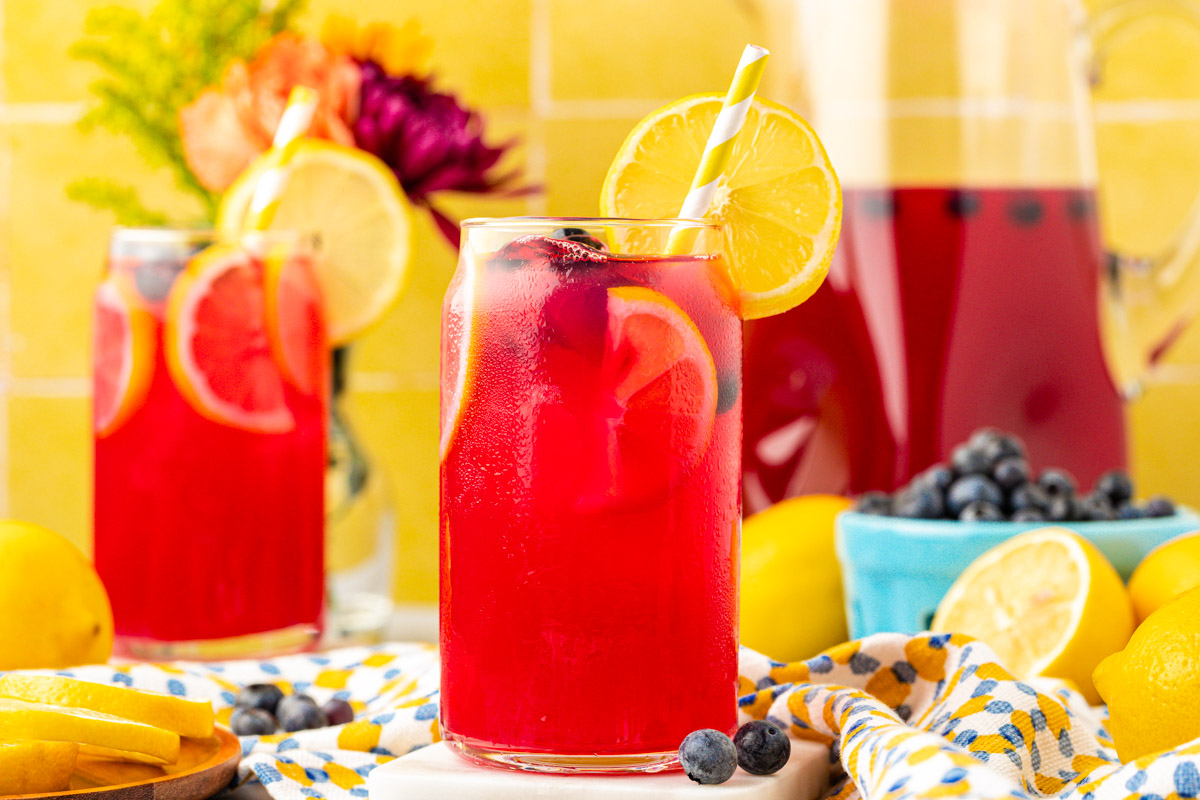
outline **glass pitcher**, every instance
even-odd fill
[[[793,494],[891,489],[939,459],[981,425],[1015,432],[1027,441],[1034,467],[1062,466],[1087,486],[1103,471],[1124,466],[1126,454],[1122,401],[1195,311],[1200,295],[1200,271],[1190,269],[1200,243],[1200,226],[1193,225],[1161,260],[1136,260],[1105,256],[1096,215],[1097,174],[1090,91],[1104,77],[1103,56],[1128,23],[1149,14],[1172,14],[1200,26],[1200,10],[1184,0],[1132,0],[1089,22],[1082,6],[1071,0],[795,0],[768,5],[778,73],[786,77],[768,93],[802,110],[818,129],[844,186],[844,224],[829,279],[809,302],[787,314],[754,322],[746,333],[745,502],[749,511]]]

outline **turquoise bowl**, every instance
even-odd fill
[[[844,512],[837,517],[836,548],[842,571],[850,635],[856,638],[880,632],[913,633],[927,629],[938,604],[962,571],[979,555],[1016,534],[1048,526],[1047,523],[971,522],[916,520]],[[1181,508],[1174,517],[1108,522],[1055,523],[1088,538],[1105,554],[1125,580],[1149,550],[1176,536],[1200,529],[1200,517],[1190,509]]]

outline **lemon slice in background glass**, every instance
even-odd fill
[[[779,314],[801,303],[814,293],[826,276],[840,230],[842,211],[841,187],[818,136],[803,118],[781,105],[757,97],[735,143],[728,168],[721,178],[708,217],[728,224],[727,238],[729,263],[742,295],[741,314],[747,319]],[[689,189],[724,98],[721,94],[702,94],[684,98],[655,111],[637,124],[622,146],[608,172],[601,195],[602,214],[615,217],[668,218],[677,216]]]
[[[380,320],[402,295],[412,255],[412,209],[392,171],[376,157],[357,149],[317,140],[305,140],[293,159],[291,171],[269,228],[317,233],[321,248],[316,266],[324,298],[330,340],[334,345],[346,343]],[[241,228],[258,180],[272,162],[260,156],[223,196],[217,215],[217,229],[235,235]]]

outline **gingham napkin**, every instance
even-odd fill
[[[1119,765],[1104,726],[1104,710],[1091,708],[1080,695],[1055,681],[1016,681],[999,664],[984,644],[961,636],[883,634],[836,647],[807,661],[784,664],[743,648],[741,655],[741,718],[769,718],[796,736],[830,744],[831,799],[910,800],[953,797],[996,798],[1062,797],[1068,800],[1177,800],[1200,797],[1200,740],[1167,754]],[[190,664],[79,668],[62,674],[215,701],[219,720],[227,723],[236,690],[246,683],[273,682],[310,694],[321,703],[334,696],[349,700],[358,713],[355,721],[343,726],[284,735],[243,738],[242,781],[259,780],[278,800],[365,798],[364,778],[377,765],[437,740],[437,650],[427,645],[396,644],[370,648],[351,648],[319,655],[208,665]]]

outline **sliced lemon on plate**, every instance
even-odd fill
[[[963,572],[940,603],[931,625],[934,631],[966,634],[986,642],[995,652],[1003,666],[1019,678],[1042,676],[1061,678],[1073,682],[1093,704],[1100,702],[1091,675],[1102,659],[1124,647],[1134,628],[1132,605],[1120,576],[1094,545],[1077,534],[1063,528],[1044,528],[1018,535],[984,553]]]
[[[205,738],[213,735],[214,723],[214,711],[210,701],[195,701],[169,695],[138,690],[122,686],[89,682],[63,676],[12,674],[0,676],[0,697],[69,708],[85,709],[173,731],[183,736]]]
[[[748,319],[778,314],[800,304],[815,292],[826,276],[840,230],[842,209],[841,186],[818,136],[803,118],[781,105],[757,97],[750,108],[745,124],[733,147],[729,165],[720,178],[708,217],[726,223],[730,267],[741,292],[741,314]],[[718,94],[701,94],[684,98],[657,110],[638,123],[623,144],[606,176],[601,197],[602,214],[615,217],[670,218],[679,214],[725,96]]]
[[[63,791],[67,789],[75,765],[78,748],[77,743],[24,740],[20,741],[0,742],[0,795],[20,795]]]
[[[317,276],[323,292],[330,338],[333,344],[343,344],[376,323],[397,302],[407,281],[412,247],[412,210],[395,176],[381,160],[360,150],[317,140],[306,140],[297,152],[270,228],[315,233],[320,237],[321,251],[317,260]],[[217,229],[232,234],[241,231],[250,201],[263,172],[271,167],[274,159],[264,156],[250,165],[224,195],[218,211]]]
[[[0,699],[0,731],[6,740],[32,739],[93,745],[153,757],[165,763],[174,763],[178,758],[181,740],[177,733],[153,726],[86,709],[62,707],[11,699]]]

